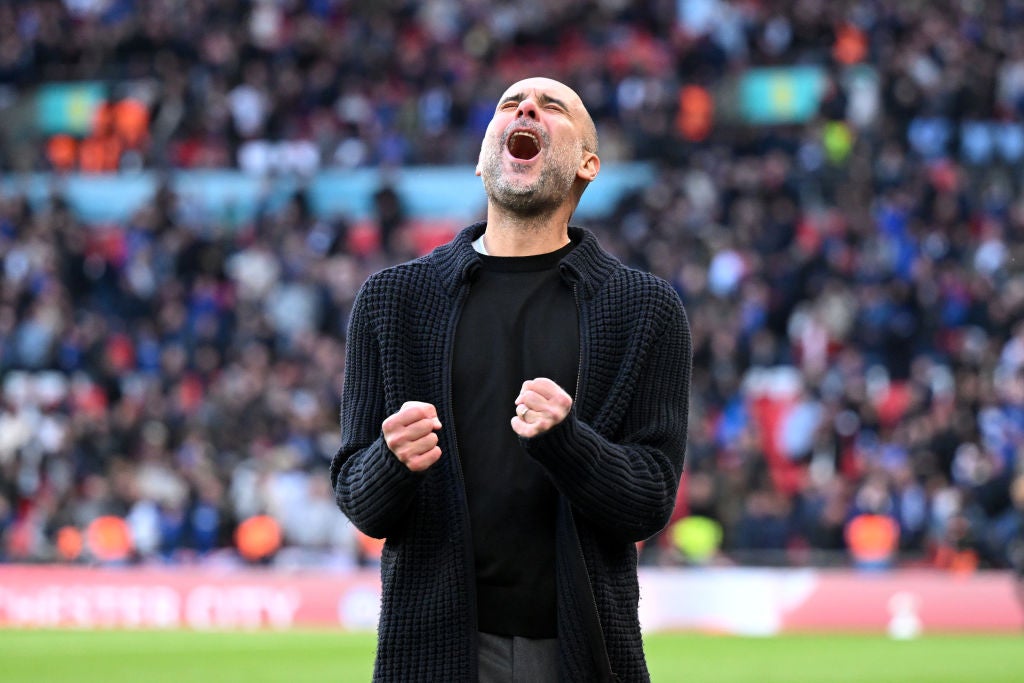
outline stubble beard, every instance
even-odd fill
[[[541,153],[545,155],[539,176],[532,182],[520,180],[520,173],[527,171],[525,166],[513,162],[507,174],[503,166],[503,155],[508,135],[503,135],[499,140],[491,138],[485,143],[481,176],[486,193],[493,203],[511,214],[526,218],[531,218],[552,213],[568,198],[575,180],[577,160],[582,152],[582,148],[574,150],[568,142],[549,148],[547,135],[543,136],[544,148]]]

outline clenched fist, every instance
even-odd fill
[[[537,378],[523,383],[520,394],[515,400],[516,414],[511,421],[512,429],[521,437],[530,438],[546,432],[564,420],[569,413],[573,403],[572,397],[555,382],[547,378]]]
[[[409,401],[404,403],[398,411],[384,420],[382,424],[382,431],[387,446],[403,464],[413,471],[424,471],[435,463],[441,456],[441,450],[438,446],[438,437],[435,432],[442,427],[435,406],[429,403],[414,401]]]

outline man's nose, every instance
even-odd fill
[[[536,104],[532,99],[526,99],[521,101],[517,109],[516,116],[518,118],[523,116],[527,116],[533,119],[537,119],[538,112]]]

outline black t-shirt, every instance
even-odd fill
[[[538,638],[556,636],[554,545],[557,492],[544,469],[525,454],[510,423],[515,413],[514,402],[525,380],[549,377],[571,395],[575,392],[579,359],[578,315],[572,290],[559,276],[558,263],[575,245],[570,244],[555,252],[531,257],[481,257],[482,265],[468,295],[457,327],[453,368],[453,406],[460,459],[465,479],[476,562],[479,629],[484,632]]]

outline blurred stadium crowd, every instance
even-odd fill
[[[543,72],[578,89],[598,123],[603,161],[644,160],[657,164],[657,180],[588,224],[623,261],[663,276],[676,286],[690,313],[695,351],[689,452],[676,518],[702,524],[681,524],[644,547],[643,562],[924,564],[961,570],[1019,564],[1024,524],[1024,177],[1024,1],[883,1],[553,0],[538,2],[301,0],[225,1],[38,0],[0,4],[0,111],[14,111],[36,83],[99,78],[134,109],[112,115],[95,137],[113,152],[90,155],[89,139],[31,139],[0,123],[0,166],[5,172],[230,167],[258,173],[473,162],[496,95],[513,78]],[[37,206],[16,192],[0,195],[0,560],[100,560],[88,536],[123,561],[233,562],[243,520],[269,519],[243,556],[277,562],[352,565],[374,555],[336,510],[325,471],[336,445],[346,317],[356,290],[368,273],[414,254],[400,197],[382,190],[373,226],[384,236],[378,249],[351,250],[347,217],[316,217],[300,191],[286,206],[237,227],[196,219],[167,187],[123,225],[84,226],[61,198]],[[819,65],[828,77],[823,95],[806,122],[758,126],[708,106],[715,89],[751,66]],[[89,527],[110,518],[125,520],[124,530]],[[867,67],[870,85],[850,76]]]

